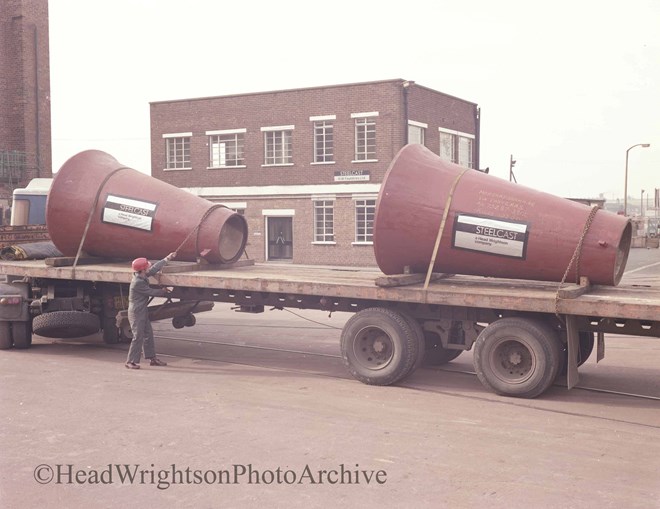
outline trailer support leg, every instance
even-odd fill
[[[597,335],[597,362],[599,362],[604,359],[605,355],[605,347],[604,334],[603,332],[599,332],[595,335]]]
[[[567,365],[567,387],[570,391],[579,381],[578,368],[579,330],[578,332],[577,321],[573,315],[565,315],[567,334],[567,348],[568,352]]]

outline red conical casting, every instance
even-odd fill
[[[377,202],[374,229],[374,251],[378,265],[385,274],[398,274],[406,271],[424,273],[428,270],[447,201],[449,208],[434,265],[435,272],[550,281],[561,281],[582,236],[592,211],[590,207],[516,184],[444,161],[422,145],[412,144],[404,147],[393,160],[382,184]],[[627,218],[598,209],[584,238],[579,258],[572,266],[566,281],[577,282],[579,276],[586,276],[594,284],[617,285],[623,275],[631,243],[632,228]]]
[[[243,253],[247,237],[247,223],[242,215],[159,180],[124,166],[109,154],[96,150],[88,150],[75,155],[65,162],[54,178],[47,202],[46,218],[49,234],[56,247],[66,256],[75,256],[84,235],[83,252],[91,255],[131,259],[138,257],[159,259],[178,249],[177,260],[195,261],[201,256],[211,263],[228,263],[238,260]],[[85,233],[90,212],[91,220]]]

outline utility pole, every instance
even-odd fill
[[[513,172],[513,169],[516,163],[516,160],[513,159],[513,155],[511,153],[510,158],[510,166],[509,177],[509,181],[513,181],[513,182],[517,183],[517,181]]]
[[[643,197],[645,192],[645,190],[644,189],[641,190],[640,207],[640,217],[644,217]]]

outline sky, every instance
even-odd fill
[[[381,0],[335,0],[326,3],[309,0],[247,0],[240,2],[212,0],[49,0],[53,171],[79,151],[93,148],[107,151],[125,165],[150,174],[149,102],[395,79],[404,79],[478,104],[481,109],[481,168],[489,167],[491,174],[508,180],[510,157],[517,161],[513,171],[519,184],[566,197],[624,199],[626,151],[635,144],[650,143],[650,148],[636,147],[628,152],[628,196],[638,200],[660,186],[660,2],[656,0],[560,0],[541,2],[525,0],[418,0],[410,3]]]

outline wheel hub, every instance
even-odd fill
[[[508,363],[509,362],[512,366],[516,366],[519,365],[522,361],[522,356],[519,351],[513,351],[509,353]]]
[[[521,383],[530,377],[534,370],[536,362],[534,355],[524,344],[516,340],[506,340],[501,342],[493,349],[490,362],[492,371],[499,379],[508,383]]]
[[[359,336],[354,348],[355,359],[364,367],[373,370],[378,370],[383,368],[389,364],[392,358],[394,349],[392,339],[382,330],[374,327],[364,330]]]
[[[373,351],[378,354],[382,353],[385,349],[386,348],[384,342],[380,339],[376,339],[378,340],[375,340],[372,346]]]

